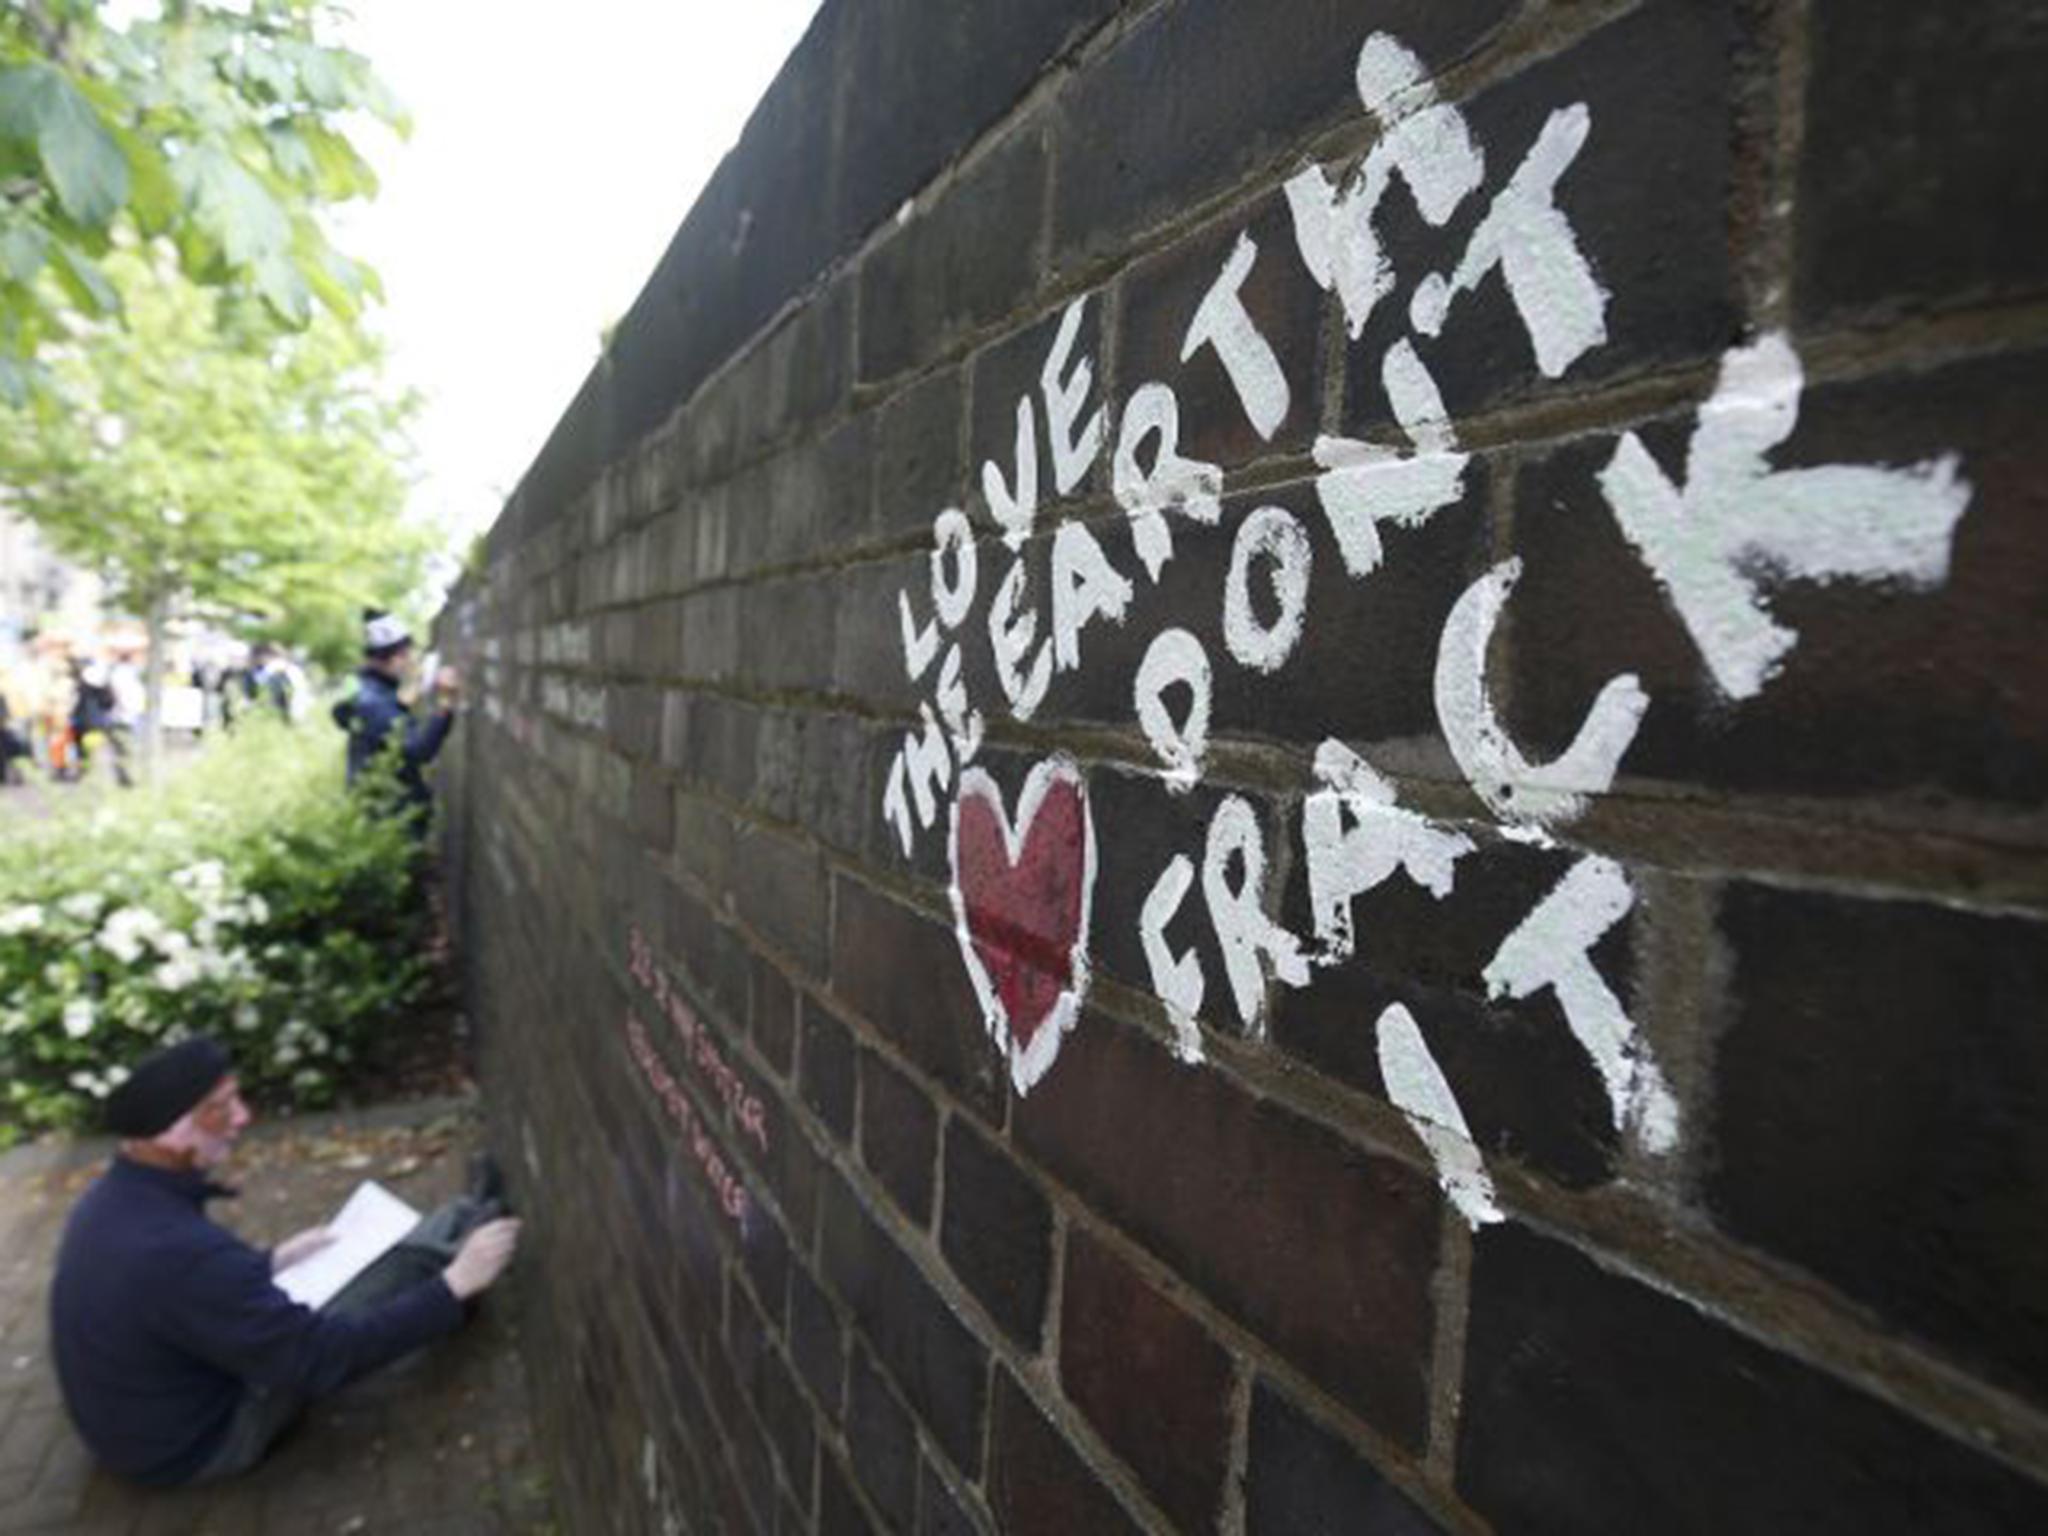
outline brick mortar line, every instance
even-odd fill
[[[1921,316],[1876,315],[1800,335],[1801,354],[1809,388],[1903,378],[1936,367],[2026,352],[2048,340],[2048,301],[2022,298],[1958,304]],[[1712,393],[1719,359],[1705,358],[1681,364],[1648,366],[1586,387],[1549,392],[1459,419],[1460,436],[1469,452],[1517,456],[1629,430],[1693,408]],[[771,562],[650,590],[637,597],[588,605],[539,624],[586,623],[655,603],[857,569],[930,552],[930,532],[913,526],[891,536],[850,541],[817,557]],[[518,578],[528,594],[591,559],[613,558],[655,520],[686,509],[708,492],[729,489],[749,473],[831,430],[822,422],[791,437],[779,450],[704,485],[691,487],[603,543],[564,552],[555,563]],[[1282,451],[1225,467],[1227,497],[1312,485],[1321,471],[1308,454]],[[1127,515],[1100,487],[1039,508],[1048,529],[1065,513],[1094,527],[1119,525]],[[506,553],[511,560],[548,535],[543,530]],[[1395,442],[1394,428],[1366,432],[1366,441]],[[963,440],[971,424],[971,404],[963,413]],[[966,503],[976,502],[969,472]],[[977,456],[969,450],[961,456],[970,469]],[[984,543],[996,542],[983,521]],[[1341,388],[1333,374],[1325,393]]]
[[[1653,1258],[1644,1273],[1658,1275],[1657,1288],[1723,1319],[1774,1351],[1785,1352],[1770,1318],[1802,1281],[1744,1278],[1768,1274],[1753,1255],[1733,1238],[1715,1231],[1705,1237],[1674,1221],[1677,1212],[1649,1207],[1628,1219],[1645,1223],[1643,1239]],[[1356,1116],[1361,1107],[1375,1111],[1373,1118],[1387,1124],[1396,1113],[1378,1101],[1319,1080],[1312,1094],[1302,1094],[1293,1074],[1281,1073],[1269,1084],[1270,1063],[1249,1071],[1245,1061],[1233,1061],[1231,1076],[1248,1096],[1276,1103],[1369,1152],[1394,1159],[1433,1177],[1426,1158],[1398,1144],[1383,1144]],[[1564,1237],[1576,1250],[1601,1241],[1613,1223],[1606,1215],[1618,1198],[1641,1204],[1619,1181],[1584,1194],[1562,1189],[1508,1159],[1487,1164],[1510,1198],[1504,1202],[1516,1219]],[[1841,1336],[1841,1345],[1829,1355],[1808,1360],[1868,1390],[1873,1379],[1849,1363],[1900,1353],[1910,1364],[1915,1357],[1887,1338],[1881,1326],[1856,1319],[1853,1302],[1843,1296],[1831,1305],[1823,1301],[1810,1325]],[[1956,1390],[1997,1401],[2005,1395],[1966,1374],[1965,1368],[1928,1359],[1919,1368],[1957,1377]],[[1013,1147],[1019,1161],[1056,1190],[1088,1209],[1081,1197],[1040,1167],[1027,1148]],[[1211,1039],[1225,1061],[1236,1054],[1234,1037]],[[1674,1250],[1690,1262],[1690,1268],[1662,1271],[1655,1262],[1671,1263]],[[2026,1434],[2048,1442],[2048,1422]],[[1679,1276],[1692,1272],[1707,1285],[1687,1285]],[[1209,1070],[1220,1067],[1219,1053],[1211,1051]],[[1911,1409],[1924,1420],[1928,1409]],[[1276,1092],[1283,1084],[1297,1091]]]
[[[1643,1207],[1628,1190],[1614,1186],[1578,1193],[1549,1190],[1505,1163],[1495,1170],[1516,1223],[1561,1243],[1604,1268],[1679,1302],[1775,1355],[1789,1358],[1941,1434],[1994,1457],[2038,1482],[2048,1464],[2048,1412],[1971,1373],[1971,1366],[1945,1359],[1861,1310],[1863,1305],[1823,1280],[1743,1246],[1730,1237]]]
[[[1885,797],[1717,796],[1710,786],[1622,776],[1563,837],[1564,846],[1690,876],[1719,876],[1879,899],[1916,899],[1989,915],[2036,917],[2045,898],[2030,897],[2027,881],[2048,834],[2031,813],[2000,816],[1975,805],[1962,808],[1960,826],[1931,818],[1926,807],[1908,801],[1896,815]],[[1203,781],[1217,788],[1266,797],[1284,824],[1314,784],[1301,773],[1313,747],[1223,736],[1212,741],[1213,762]],[[656,770],[678,790],[720,808],[739,822],[799,838],[850,867],[874,871],[863,850],[826,841],[804,822],[778,819],[746,801],[734,801],[711,779],[692,777],[660,758],[632,758],[616,751],[609,738],[542,715],[551,729],[627,765]],[[1021,752],[1070,750],[1091,767],[1138,776],[1158,776],[1147,746],[1129,728],[1015,728],[991,725],[988,745]],[[815,706],[790,694],[754,694],[695,684],[680,691],[757,712],[849,721],[883,730],[914,727],[918,717],[849,709],[843,696],[829,695]],[[1496,832],[1500,824],[1474,806],[1464,779],[1382,769],[1406,806],[1450,826]],[[1783,846],[1756,848],[1746,863],[1712,855],[1733,836],[1774,845],[1789,834],[1806,859],[1783,863]],[[1892,872],[1903,836],[1929,846],[1909,852],[1928,869],[1926,885]],[[1973,897],[1955,896],[1955,872],[1936,865],[1958,858],[1980,868]],[[1706,852],[1678,859],[1666,840]],[[1993,874],[2008,857],[2018,886]],[[560,781],[561,794],[581,794],[572,781]],[[526,761],[546,762],[540,753],[524,753]]]

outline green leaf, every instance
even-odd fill
[[[54,241],[52,248],[57,259],[51,267],[64,291],[82,311],[96,317],[118,314],[121,308],[120,294],[90,258],[65,241]]]
[[[182,210],[182,198],[168,162],[159,146],[137,134],[124,129],[116,131],[116,136],[127,159],[131,175],[130,212],[140,230],[147,236],[168,231]]]
[[[250,269],[287,249],[290,236],[289,222],[282,207],[261,182],[228,153],[216,146],[204,145],[174,163],[174,169],[186,187],[192,213],[233,267]]]
[[[0,268],[11,281],[22,284],[30,283],[42,269],[48,253],[49,235],[42,227],[23,221],[9,221],[0,231]]]
[[[0,130],[15,138],[33,141],[46,174],[66,214],[84,225],[105,226],[128,200],[129,165],[114,137],[90,103],[59,70],[44,64],[29,64],[0,71]]]

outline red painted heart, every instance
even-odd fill
[[[1008,1057],[1013,1081],[1021,1095],[1051,1067],[1063,1034],[1072,1027],[1088,982],[1087,941],[1095,866],[1094,840],[1085,782],[1073,762],[1058,756],[1035,765],[1023,788],[1014,827],[1007,815],[999,786],[983,771],[969,768],[962,776],[952,815],[953,906],[962,954],[983,1009],[986,1028]]]

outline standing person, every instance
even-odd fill
[[[253,652],[253,664],[245,679],[245,695],[255,707],[270,707],[281,720],[290,721],[293,717],[293,680],[271,643],[258,643]]]
[[[25,733],[16,727],[15,722],[18,716],[10,697],[11,679],[0,678],[0,788],[22,780],[15,766],[16,760],[31,760],[33,753]]]
[[[77,666],[75,676],[75,698],[70,721],[78,758],[78,777],[90,770],[93,753],[104,746],[110,755],[117,780],[124,788],[133,784],[126,766],[125,730],[119,716],[119,707],[108,666],[96,658]]]
[[[413,661],[412,638],[401,619],[375,609],[365,611],[365,660],[358,672],[356,694],[334,706],[333,719],[348,732],[347,777],[352,786],[375,756],[395,742],[400,758],[397,772],[405,809],[422,819],[432,799],[423,771],[440,751],[453,723],[458,684],[452,670],[443,669],[432,682],[433,711],[422,721],[399,696],[400,685],[409,677]]]
[[[51,1345],[67,1410],[93,1455],[117,1473],[157,1487],[211,1481],[253,1468],[310,1401],[463,1325],[466,1303],[492,1286],[514,1256],[520,1224],[500,1213],[494,1168],[480,1166],[471,1192],[439,1208],[318,1311],[288,1298],[272,1277],[333,1240],[323,1228],[297,1234],[265,1253],[208,1219],[205,1203],[233,1192],[209,1179],[251,1119],[225,1049],[207,1037],[193,1037],[146,1058],[107,1100],[107,1125],[123,1140],[105,1172],[82,1196],[68,1219],[51,1292]]]

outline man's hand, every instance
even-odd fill
[[[328,1246],[335,1240],[332,1232],[323,1226],[304,1230],[279,1242],[271,1251],[271,1270],[274,1275],[286,1270]]]
[[[436,672],[433,685],[433,693],[437,704],[443,709],[453,709],[460,702],[461,682],[459,674],[453,666],[443,665]]]
[[[515,1252],[521,1225],[517,1218],[500,1218],[482,1224],[469,1234],[443,1273],[444,1280],[458,1300],[466,1301],[488,1289],[500,1276],[509,1264]]]

